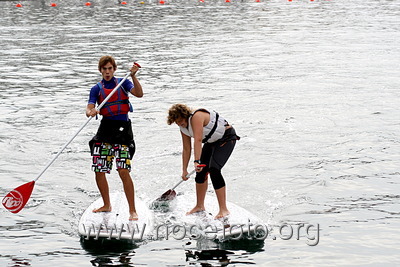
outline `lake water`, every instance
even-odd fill
[[[181,143],[178,127],[166,125],[166,112],[173,103],[185,103],[192,107],[207,107],[215,109],[234,125],[241,138],[223,172],[227,183],[228,200],[258,215],[271,229],[274,236],[261,242],[247,240],[220,243],[204,240],[148,240],[134,245],[118,244],[81,243],[77,232],[80,215],[99,196],[90,167],[90,157],[87,143],[97,130],[99,121],[92,120],[38,181],[28,204],[19,214],[11,214],[2,207],[0,211],[0,266],[284,266],[293,265],[316,266],[394,266],[400,262],[400,108],[400,6],[397,1],[292,0],[231,1],[213,0],[166,0],[165,5],[155,1],[129,1],[125,6],[117,1],[94,1],[91,6],[76,0],[54,1],[58,7],[50,7],[51,1],[21,1],[22,7],[16,8],[17,1],[0,1],[0,67],[0,195],[4,195],[14,188],[33,179],[86,119],[84,114],[89,90],[100,78],[97,68],[98,59],[105,54],[114,55],[119,66],[117,76],[123,76],[135,59],[143,66],[138,75],[146,96],[133,100],[135,110],[131,114],[137,147],[132,173],[138,198],[154,200],[179,180]],[[114,170],[108,178],[112,192],[123,188]],[[194,194],[194,182],[189,180],[177,189],[179,193]]]

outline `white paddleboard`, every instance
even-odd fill
[[[215,217],[219,210],[218,202],[216,197],[208,194],[205,199],[205,205],[206,211],[188,215],[186,215],[186,212],[193,208],[196,202],[195,196],[194,194],[190,196],[182,195],[178,195],[174,201],[172,209],[173,220],[176,225],[182,224],[185,225],[187,237],[198,239],[203,238],[212,240],[239,239],[247,238],[248,239],[259,239],[263,237],[267,231],[267,227],[260,218],[247,210],[231,202],[227,202],[227,206],[230,213],[226,220],[217,220]]]
[[[136,197],[135,200],[135,205],[139,218],[137,221],[129,221],[129,208],[124,192],[116,192],[110,194],[112,210],[111,212],[103,212],[93,213],[93,210],[102,206],[103,204],[102,197],[93,202],[84,212],[80,219],[78,229],[79,235],[87,239],[92,237],[96,239],[100,238],[117,239],[129,239],[133,241],[139,241],[145,239],[148,234],[153,230],[153,212],[149,209],[147,204]]]

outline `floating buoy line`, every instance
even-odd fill
[[[174,0],[156,0],[158,1],[157,3],[162,5],[166,4],[171,1],[171,2]],[[133,2],[123,1],[118,1],[117,5],[124,5],[122,6],[128,5]],[[254,2],[259,3],[264,2],[268,2],[271,0],[250,0],[247,2]],[[313,2],[317,0],[315,0],[286,0],[284,1],[293,2],[306,1]],[[228,3],[232,3],[237,2],[242,0],[222,0],[223,2]],[[204,3],[211,2],[211,0],[193,0],[197,2]],[[83,5],[88,7],[92,6],[92,3],[94,3],[89,1],[84,3],[83,4]],[[58,7],[58,5],[56,2],[52,2],[48,5],[51,7]],[[20,3],[18,3],[14,6],[20,8],[24,6]],[[144,1],[140,1],[139,4],[146,4],[146,2]],[[330,1],[328,0],[323,0],[326,1]]]

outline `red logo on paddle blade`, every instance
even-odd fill
[[[20,210],[22,209],[23,197],[18,191],[13,190],[3,199],[2,203],[6,209],[7,209],[11,212],[16,213]]]
[[[13,213],[17,213],[24,207],[27,202],[28,201],[33,189],[35,181],[31,181],[15,189],[10,192],[3,198],[2,202],[3,206],[11,212]]]

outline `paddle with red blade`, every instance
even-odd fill
[[[44,168],[38,176],[32,181],[24,184],[16,188],[10,192],[3,198],[2,203],[4,207],[8,210],[13,213],[18,213],[25,206],[29,199],[33,190],[35,183],[50,166],[73,140],[90,121],[94,117],[89,117],[88,119],[65,144],[60,150]],[[100,110],[125,81],[129,77],[132,72],[129,71],[116,87],[110,93],[104,100],[99,106],[98,104],[97,110]],[[134,63],[136,65],[140,68],[140,64]]]

